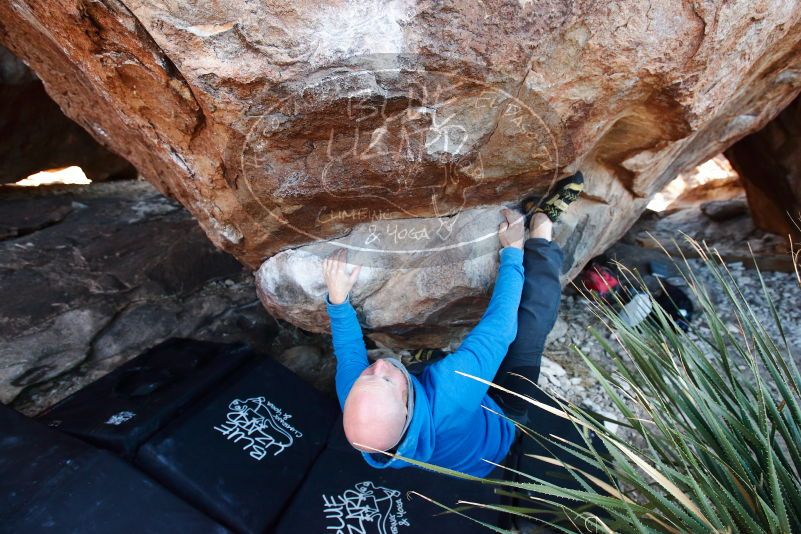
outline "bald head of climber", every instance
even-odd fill
[[[401,440],[407,417],[408,382],[403,372],[388,361],[380,359],[365,369],[353,384],[345,403],[343,411],[343,421],[345,433],[348,440],[355,448],[368,452],[377,450],[384,451],[391,449]]]
[[[350,390],[343,407],[343,421],[346,437],[353,446],[363,451],[385,451],[392,448],[400,441],[406,422],[407,414],[408,384],[406,376],[403,372],[388,361],[378,360],[363,371],[355,381]],[[347,252],[344,248],[323,260],[323,273],[328,292],[328,301],[335,306],[344,303],[360,272],[360,265],[348,272]]]

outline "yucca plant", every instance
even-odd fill
[[[517,481],[473,479],[479,483],[494,484],[498,492],[518,498],[519,506],[491,507],[530,519],[560,532],[746,532],[750,533],[801,532],[801,379],[788,340],[761,273],[758,277],[775,329],[763,324],[727,267],[713,252],[693,243],[716,287],[706,287],[685,260],[682,269],[700,316],[689,333],[683,333],[657,305],[650,320],[630,328],[619,319],[614,307],[597,302],[596,312],[613,334],[610,339],[595,333],[613,364],[604,366],[577,350],[620,414],[621,431],[614,433],[605,426],[603,419],[563,400],[556,409],[530,399],[531,403],[570,420],[583,435],[583,444],[575,445],[548,434],[548,428],[520,428],[531,439],[541,440],[551,451],[561,450],[563,460],[543,454],[537,460],[563,466],[574,480],[573,489],[520,472]],[[718,313],[711,292],[719,291],[731,308],[737,328]],[[462,478],[473,478],[413,461],[421,466]],[[578,465],[599,469],[606,476],[596,476]],[[605,446],[591,446],[593,433]],[[440,505],[458,514],[469,512]],[[506,532],[496,525],[485,525],[495,531]],[[798,286],[782,290],[798,292]]]

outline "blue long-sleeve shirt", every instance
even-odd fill
[[[515,430],[513,423],[481,407],[502,413],[501,409],[487,393],[488,386],[456,373],[458,371],[492,381],[517,331],[517,313],[523,285],[523,251],[508,246],[500,251],[500,265],[491,300],[481,320],[465,339],[457,351],[429,366],[418,376],[411,377],[415,397],[414,408],[408,428],[396,450],[398,455],[477,476],[486,476],[493,468],[486,460],[498,463],[505,457],[514,439]],[[326,304],[331,323],[334,351],[337,358],[336,391],[342,408],[356,379],[369,364],[362,333],[354,308],[347,301],[338,305]],[[375,467],[405,468],[409,463],[379,454],[363,453],[367,462]]]

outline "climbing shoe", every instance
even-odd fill
[[[404,364],[409,365],[416,363],[426,363],[438,360],[445,356],[446,354],[442,349],[426,348],[424,349],[419,349],[407,355],[404,354],[401,358],[401,360]]]
[[[523,211],[526,215],[526,226],[529,227],[530,220],[533,214],[540,212],[545,213],[552,222],[556,222],[561,214],[565,211],[571,203],[578,199],[583,188],[584,182],[584,178],[582,173],[579,171],[573,175],[563,179],[556,183],[552,192],[542,201],[536,197],[531,197],[524,200],[522,205]]]

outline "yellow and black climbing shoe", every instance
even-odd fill
[[[419,349],[405,357],[400,358],[404,364],[409,365],[416,363],[426,363],[435,361],[443,357],[447,354],[441,349],[425,348],[427,349]]]
[[[583,174],[579,171],[573,175],[563,179],[556,183],[552,191],[544,200],[540,201],[535,198],[529,198],[524,201],[522,206],[526,217],[526,221],[527,227],[532,215],[539,212],[545,213],[551,221],[556,222],[561,214],[566,211],[570,204],[579,198],[584,186],[584,179]]]

